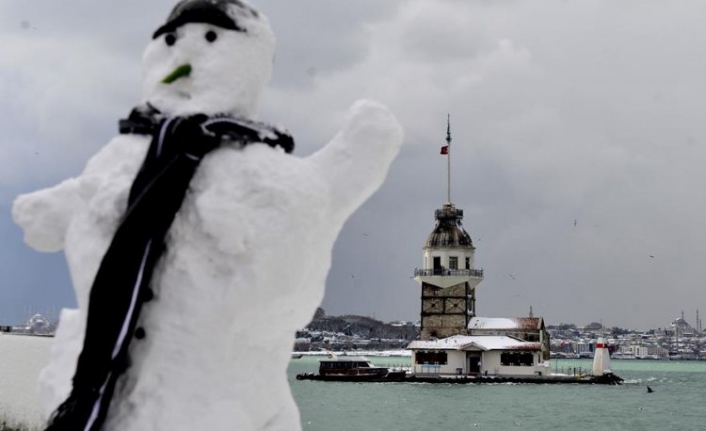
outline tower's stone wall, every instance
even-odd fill
[[[427,316],[424,319],[423,328],[421,332],[421,340],[428,340],[432,338],[444,338],[459,334],[464,335],[466,334],[465,325],[465,316],[449,316],[435,315],[433,316]]]
[[[464,335],[468,333],[467,327],[469,316],[474,314],[474,298],[473,291],[467,283],[463,283],[443,289],[423,282],[422,287],[421,332],[421,340],[427,340],[433,338],[443,338],[455,335]]]

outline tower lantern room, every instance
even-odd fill
[[[470,236],[462,226],[463,210],[457,208],[450,202],[450,161],[447,173],[447,201],[442,208],[435,211],[435,227],[427,239],[424,248],[422,268],[415,270],[415,280],[422,286],[421,303],[421,339],[443,338],[455,335],[467,335],[469,320],[475,316],[475,288],[483,280],[483,271],[474,268],[474,255],[475,249]],[[447,146],[442,148],[442,153],[450,158],[450,125],[447,129]]]
[[[448,203],[444,205],[442,209],[436,209],[435,214],[436,226],[428,237],[424,247],[424,255],[423,268],[433,276],[445,276],[434,280],[441,287],[449,287],[465,280],[468,270],[473,269],[475,248],[469,235],[462,226],[463,210],[455,208],[453,204]],[[462,280],[453,278],[462,276]]]

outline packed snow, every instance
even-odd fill
[[[119,381],[104,430],[300,430],[299,414],[285,377],[295,332],[310,321],[323,296],[333,244],[344,222],[382,183],[403,139],[402,130],[394,117],[382,104],[362,100],[353,105],[341,130],[326,146],[311,156],[302,159],[264,145],[251,145],[242,149],[224,146],[205,156],[167,236],[167,248],[151,280],[156,300],[145,304],[138,324],[148,335],[142,340],[134,340],[130,348],[131,366]],[[83,173],[54,187],[18,197],[12,210],[15,221],[24,229],[26,242],[39,251],[65,251],[79,306],[78,310],[64,310],[51,354],[52,361],[39,378],[46,415],[68,396],[77,357],[81,348],[90,286],[125,208],[129,189],[151,140],[148,136],[119,135],[89,160]],[[177,42],[169,47],[162,35],[149,43],[143,58],[143,99],[168,115],[225,113],[254,120],[262,90],[271,73],[275,39],[263,14],[241,17],[248,32],[237,32],[202,23],[187,23],[176,30]],[[166,74],[183,64],[191,64],[193,73],[173,84],[161,83]],[[218,33],[218,40],[210,45],[203,37],[210,30]]]
[[[468,328],[471,329],[520,329],[530,327],[534,328],[539,324],[540,320],[539,318],[514,318],[492,317],[474,317],[469,321]]]
[[[44,415],[40,406],[40,397],[37,377],[40,371],[48,363],[51,339],[47,337],[41,337],[6,334],[0,332],[0,423],[5,419],[11,424],[35,428],[39,428],[44,420]]]
[[[417,340],[411,342],[408,347],[410,349],[429,349],[452,350],[462,350],[470,345],[476,346],[483,350],[509,350],[516,349],[541,350],[541,344],[536,342],[527,342],[508,336],[474,336],[457,335],[442,339],[425,341]]]

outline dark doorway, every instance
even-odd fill
[[[472,353],[468,352],[467,355],[467,367],[469,374],[479,374],[481,371],[481,353]]]

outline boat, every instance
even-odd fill
[[[330,355],[329,357],[320,360],[319,370],[318,374],[309,373],[297,375],[297,379],[302,380],[354,381],[364,381],[373,380],[377,381],[392,378],[404,378],[405,371],[397,372],[390,372],[389,368],[374,366],[367,357],[340,356]]]
[[[376,367],[365,357],[353,357],[349,356],[341,357],[332,355],[331,357],[320,360],[319,374],[323,376],[351,376],[374,377],[382,377],[388,374],[389,370],[387,367]]]

